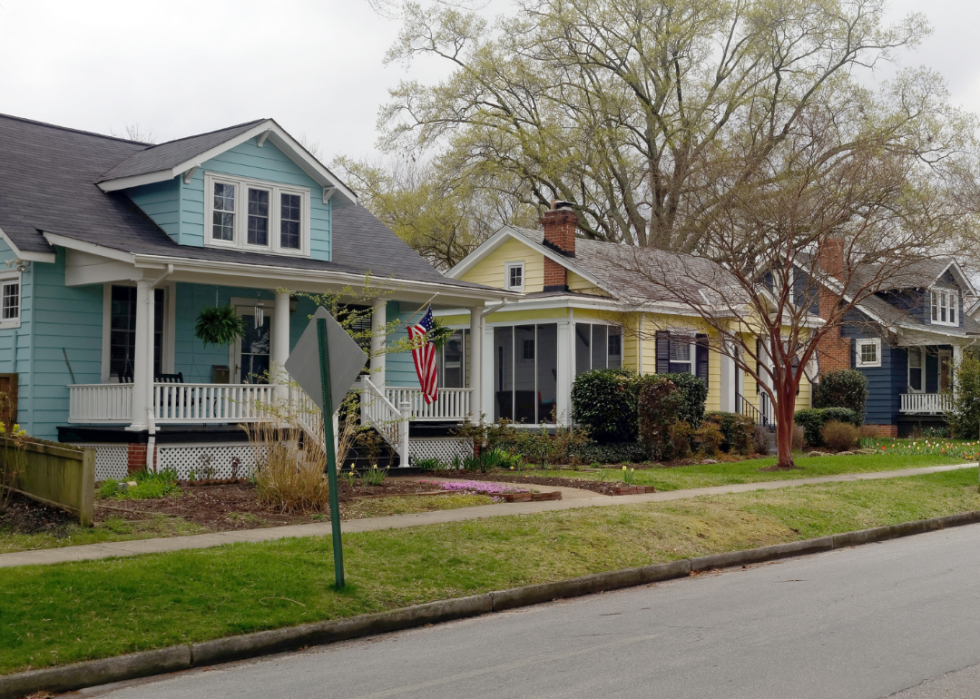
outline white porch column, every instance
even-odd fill
[[[480,414],[482,410],[483,367],[484,323],[483,315],[484,307],[472,307],[470,311],[469,371],[471,392],[470,397],[470,414],[473,422],[479,422]]]
[[[288,399],[288,387],[284,385],[278,385],[278,380],[285,380],[285,376],[280,376],[284,371],[284,365],[289,356],[290,346],[290,304],[289,293],[276,291],[275,296],[271,356],[271,369],[273,376],[277,378],[276,396],[281,401]]]
[[[151,283],[145,280],[137,281],[135,342],[133,364],[133,383],[131,424],[128,429],[135,431],[148,430],[147,409],[151,406],[153,378],[153,310],[154,296]]]
[[[487,358],[482,363],[482,378],[481,387],[487,390],[481,390],[481,401],[480,410],[485,416],[487,422],[491,423],[495,420],[494,404],[496,387],[495,383],[496,379],[494,373],[494,328],[487,326],[484,317],[482,337],[475,338],[474,342],[482,342],[482,356]]]
[[[571,391],[575,376],[575,359],[574,344],[575,340],[574,321],[559,321],[557,325],[557,376],[556,399],[556,420],[558,424],[567,425],[572,425],[572,410]]]
[[[387,325],[386,312],[387,301],[383,299],[376,299],[372,305],[372,317],[371,356],[370,364],[371,368],[371,379],[374,384],[383,391],[386,383],[386,356],[384,352],[386,340],[385,330]]]
[[[736,400],[735,401],[736,383],[736,369],[734,359],[727,354],[735,349],[725,340],[725,348],[723,353],[719,354],[720,360],[720,379],[721,383],[720,402],[720,410],[724,412],[735,412]]]

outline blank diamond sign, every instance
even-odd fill
[[[325,415],[333,414],[340,406],[351,386],[365,365],[367,355],[325,308],[319,307],[284,365],[286,369]],[[329,406],[324,406],[320,369],[320,353],[317,330],[317,319],[324,319],[326,324],[327,348],[329,355],[330,379],[332,398]]]

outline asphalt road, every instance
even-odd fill
[[[980,524],[723,573],[700,576],[315,649],[87,691],[81,694],[122,699],[316,697],[370,699],[561,697],[812,699],[848,698],[961,699],[980,697]]]

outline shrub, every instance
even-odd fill
[[[696,438],[700,445],[701,452],[706,456],[712,457],[717,455],[723,441],[722,433],[717,423],[706,419],[696,431]]]
[[[753,420],[747,416],[736,413],[722,412],[712,412],[705,415],[705,420],[715,423],[718,427],[722,435],[721,450],[728,453],[747,455],[753,451],[753,436],[755,424]]]
[[[577,460],[582,463],[608,464],[623,463],[639,463],[649,459],[649,452],[643,445],[636,442],[619,443],[602,445],[593,443],[584,444],[578,447],[576,451]]]
[[[675,383],[663,375],[653,375],[645,378],[639,392],[638,411],[638,428],[640,439],[648,450],[651,457],[657,459],[670,459],[672,450],[671,427],[679,421],[680,408],[683,401],[681,391]]]
[[[705,416],[705,406],[708,392],[708,388],[704,381],[689,373],[669,373],[667,374],[650,376],[661,376],[665,377],[674,383],[680,391],[682,400],[678,408],[678,418],[682,421],[686,422],[695,429],[699,427]],[[651,377],[644,377],[643,381],[647,380]]]
[[[956,392],[953,398],[953,406],[951,411],[946,414],[953,435],[960,438],[973,439],[977,437],[980,432],[980,360],[973,356],[966,354],[956,368],[955,375]]]
[[[437,458],[428,458],[415,461],[415,465],[421,472],[425,473],[437,471],[446,469],[446,465]]]
[[[587,426],[591,437],[599,443],[630,441],[635,440],[637,435],[637,409],[636,374],[629,370],[593,370],[577,375],[572,388],[573,420]]]
[[[591,461],[579,453],[583,447],[594,444],[589,438],[587,429],[580,427],[557,427],[552,434],[548,428],[533,429],[516,427],[512,424],[505,423],[485,428],[483,439],[477,437],[474,441],[484,449],[488,448],[519,455],[529,463],[544,467],[548,464],[565,464]],[[470,426],[469,431],[474,431]]]
[[[839,452],[849,450],[858,440],[860,436],[859,429],[853,425],[835,420],[831,420],[824,424],[821,430],[821,435],[825,444],[833,451]]]
[[[671,425],[669,431],[669,439],[670,451],[667,458],[674,459],[679,459],[687,457],[691,451],[691,445],[696,432],[687,422],[681,421]]]
[[[804,437],[807,443],[813,447],[823,446],[823,439],[821,433],[822,428],[827,422],[834,421],[847,423],[857,427],[861,424],[854,411],[846,408],[826,408],[822,409],[806,409],[795,412],[794,423],[804,428]]]
[[[851,410],[857,415],[856,426],[864,423],[865,408],[868,395],[867,384],[867,378],[859,371],[848,369],[829,371],[821,374],[819,383],[814,386],[813,406],[818,409],[835,408],[846,408]]]

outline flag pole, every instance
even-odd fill
[[[328,407],[332,405],[332,393],[326,323],[325,318],[317,318],[317,332],[320,363],[320,375],[324,409],[322,410],[325,436],[325,449],[330,505],[331,525],[335,570],[335,585],[338,590],[345,588],[340,516],[334,428],[332,417],[327,415]]]
[[[436,293],[427,301],[422,304],[405,322],[406,327],[411,321],[420,311],[428,306],[429,304],[440,294]]]

